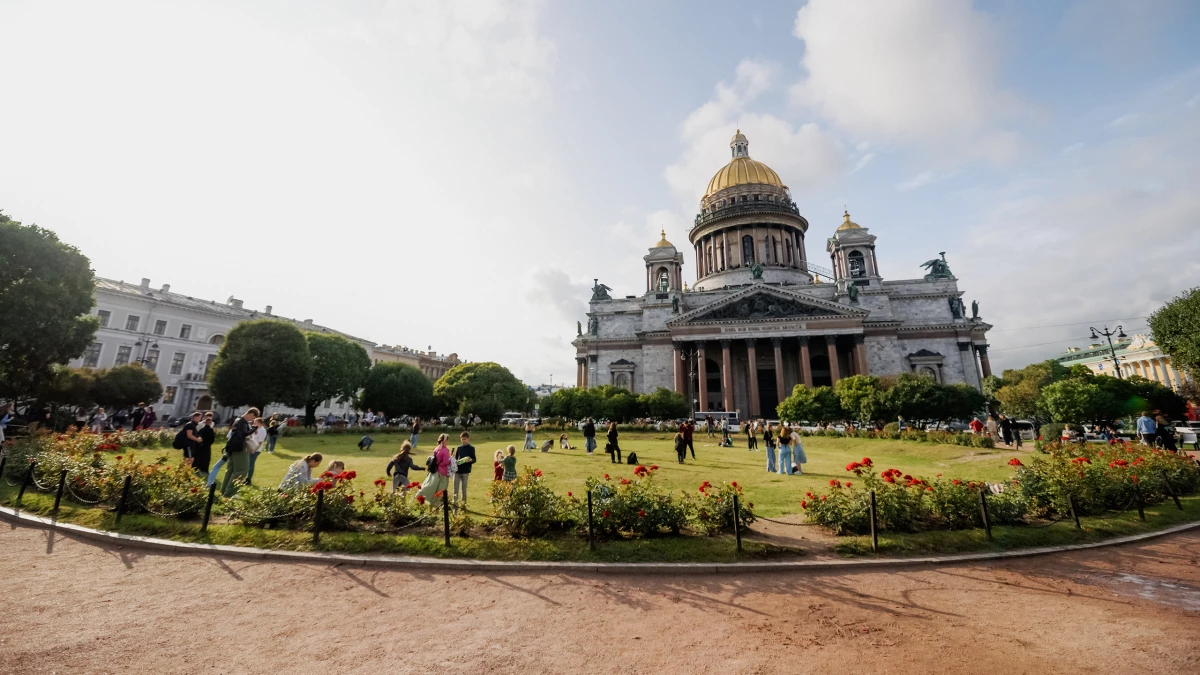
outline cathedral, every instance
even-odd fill
[[[978,317],[977,305],[968,313],[944,254],[923,264],[929,272],[919,279],[884,280],[879,273],[875,237],[847,214],[825,243],[830,268],[809,262],[806,242],[809,226],[776,171],[750,157],[748,139],[739,130],[730,143],[732,160],[712,176],[688,236],[696,278],[690,289],[682,276],[685,254],[663,236],[645,255],[645,293],[612,298],[609,287],[595,281],[585,328],[576,339],[577,387],[616,385],[642,394],[663,387],[685,394],[698,411],[737,411],[742,418],[774,417],[777,405],[798,385],[812,387],[832,384],[843,377],[861,374],[884,376],[909,372],[924,375],[944,384],[965,383],[977,388],[990,373],[985,332],[992,327]]]

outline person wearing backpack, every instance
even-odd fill
[[[195,412],[191,414],[190,419],[181,429],[176,435],[173,447],[182,450],[185,461],[191,460],[194,467],[195,452],[197,447],[202,440],[197,433],[202,417],[200,412]]]
[[[194,470],[204,476],[208,473],[211,460],[211,449],[215,439],[213,413],[207,412],[196,433],[200,439],[200,443],[196,446],[192,466]]]
[[[225,447],[224,451],[228,466],[224,478],[221,491],[222,495],[228,498],[235,496],[239,488],[239,482],[245,481],[249,468],[249,457],[246,446],[247,440],[252,434],[251,423],[260,416],[257,408],[250,407],[242,417],[235,418],[231,424],[229,439]]]
[[[440,433],[434,453],[427,461],[429,475],[424,482],[418,494],[426,504],[440,506],[443,499],[447,498],[450,476],[451,453],[446,444],[447,435]]]

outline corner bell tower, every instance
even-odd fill
[[[882,282],[875,253],[875,236],[870,234],[868,229],[852,221],[847,210],[844,214],[844,220],[827,243],[827,250],[830,254],[836,283],[840,293],[846,293],[849,285],[860,287],[880,287]]]
[[[678,292],[682,289],[682,276],[683,254],[676,249],[665,237],[665,230],[662,230],[660,241],[652,247],[644,258],[646,265],[646,294],[652,294]]]

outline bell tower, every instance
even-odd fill
[[[665,230],[662,230],[660,241],[652,247],[644,258],[646,265],[646,295],[676,292],[681,292],[683,283],[682,275],[683,255],[665,237]]]
[[[860,288],[869,287],[879,288],[883,280],[879,274],[875,250],[876,237],[870,234],[868,229],[852,221],[847,210],[843,222],[828,241],[827,250],[830,254],[836,282],[840,293],[847,293],[848,286],[853,285]]]

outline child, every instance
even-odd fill
[[[343,461],[339,460],[332,460],[326,469],[326,472],[334,475],[335,476],[345,471],[345,466]],[[336,486],[337,482],[336,478],[331,478],[330,481]]]
[[[507,448],[507,456],[502,460],[503,472],[502,480],[506,481],[514,481],[517,477],[516,466],[517,462],[515,445],[510,444]]]
[[[358,443],[358,448],[361,450],[369,450],[373,442],[373,438],[369,435],[364,435]]]
[[[502,463],[504,458],[504,450],[498,448],[494,454],[494,480],[498,481],[503,479],[504,468]]]
[[[674,440],[674,445],[677,456],[677,461],[679,464],[683,464],[687,453],[687,444],[682,431],[676,433]]]
[[[560,434],[560,449],[575,449],[575,447],[570,445],[567,433]]]
[[[386,474],[393,480],[393,493],[398,489],[402,491],[402,495],[406,495],[409,483],[408,471],[412,469],[419,470],[425,470],[423,466],[418,466],[411,457],[411,443],[406,440],[402,444],[400,453],[396,454],[386,468]]]

